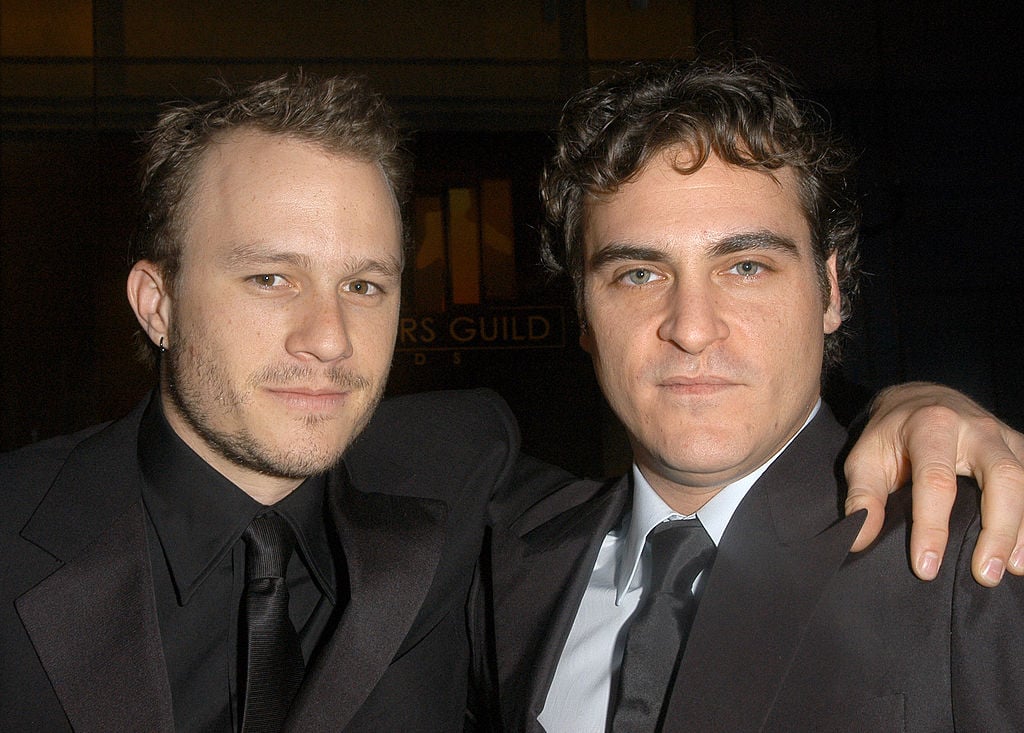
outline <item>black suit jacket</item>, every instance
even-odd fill
[[[329,474],[328,503],[346,555],[351,598],[310,666],[285,728],[297,731],[459,731],[464,713],[469,646],[466,631],[465,603],[483,535],[485,507],[492,492],[509,478],[519,445],[515,423],[504,403],[490,392],[423,394],[385,402],[338,469]],[[154,602],[137,457],[137,435],[144,404],[121,421],[0,457],[0,690],[0,729],[15,731],[173,731],[172,711]],[[342,481],[338,471],[347,470],[351,481]]]
[[[664,731],[697,731],[1024,731],[1024,581],[1008,576],[996,590],[983,589],[971,578],[970,559],[979,528],[976,487],[962,481],[952,516],[950,544],[939,578],[927,584],[913,577],[906,558],[911,514],[908,488],[890,497],[883,534],[866,553],[848,553],[863,518],[844,518],[836,462],[847,436],[825,408],[762,476],[741,503],[722,537],[670,698]],[[632,501],[630,481],[570,482],[550,494],[551,475],[523,476],[529,490],[497,502],[489,569],[492,593],[477,596],[476,636],[487,641],[475,665],[479,687],[497,692],[481,717],[481,727],[514,731],[541,731],[537,720],[604,535],[618,523]]]

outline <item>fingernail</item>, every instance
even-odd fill
[[[919,565],[920,573],[927,579],[932,579],[937,575],[939,564],[939,557],[937,553],[933,551],[927,551],[921,556]]]
[[[1021,571],[1024,570],[1024,545],[1015,549],[1010,558],[1010,564],[1013,569],[1017,571]]]
[[[1001,579],[1005,569],[1002,561],[997,558],[990,558],[984,565],[982,571],[982,575],[988,580],[993,583],[998,583]]]

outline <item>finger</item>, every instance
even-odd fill
[[[851,490],[848,494],[845,504],[845,510],[847,516],[863,509],[867,511],[867,517],[850,551],[858,552],[868,547],[876,537],[883,526],[885,509],[885,503],[875,493]]]
[[[906,451],[900,436],[883,435],[880,431],[869,435],[863,434],[850,451],[844,465],[844,469],[850,495],[860,494],[875,497],[884,504],[889,493],[909,481],[909,462],[906,457]]]
[[[957,489],[956,466],[959,433],[956,413],[941,407],[930,407],[919,411],[906,425],[905,436],[908,457],[911,462],[913,523],[911,529],[910,552],[911,565],[916,575],[924,581],[936,578],[947,545],[949,520]]]
[[[1024,516],[1024,469],[1009,448],[986,457],[985,463],[975,467],[974,476],[986,489],[981,496],[982,528],[972,558],[972,572],[978,582],[989,587],[998,585],[1006,569],[1017,574],[1024,572],[1020,566],[1023,553],[1017,551],[1024,544],[1022,540]]]
[[[955,475],[948,465],[936,464],[919,468],[915,463],[914,472],[912,507],[913,521],[911,528],[910,551],[911,565],[916,575],[923,580],[931,580],[936,577],[944,555],[948,540],[948,523],[956,493],[956,482]]]
[[[1011,554],[1010,562],[1008,566],[1009,571],[1014,574],[1020,576],[1024,576],[1024,527],[1022,527],[1018,535],[1016,547]]]
[[[923,406],[915,402],[913,395],[932,386],[907,384],[883,389],[874,399],[869,419],[849,453],[844,467],[848,485],[853,493],[875,494],[883,503],[887,500],[887,495],[908,481],[910,464],[904,439],[906,423],[912,422]]]
[[[902,459],[902,451],[894,451],[891,445],[900,438],[894,435],[888,435],[883,427],[876,431],[863,435],[850,452],[844,466],[848,489],[845,507],[847,516],[863,508],[869,512],[852,548],[854,552],[863,550],[873,542],[883,525],[886,504],[889,492],[900,483],[901,475],[906,473],[905,463]]]
[[[846,516],[862,509],[867,510],[868,515],[850,551],[859,552],[868,547],[878,535],[885,520],[885,505],[889,498],[889,493],[906,483],[909,476],[909,468],[899,422],[890,415],[876,413],[866,425],[860,438],[850,451],[843,468],[846,475]]]
[[[1018,531],[1015,548],[1011,554],[1008,569],[1012,574],[1024,576],[1024,521],[1022,521]],[[1024,465],[1024,435],[1013,431],[1006,441],[1008,446],[1020,465]],[[1017,493],[1024,501],[1024,490]]]

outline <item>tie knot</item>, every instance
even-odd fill
[[[284,578],[287,566],[295,545],[295,536],[287,522],[282,516],[272,512],[257,516],[242,534],[246,544],[246,581],[261,578]]]
[[[678,520],[661,523],[651,530],[647,538],[647,543],[651,550],[652,567],[651,590],[655,592],[687,593],[700,572],[710,565],[715,553],[716,546],[698,519],[694,519]]]

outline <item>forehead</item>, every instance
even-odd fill
[[[284,135],[247,130],[237,130],[222,136],[211,144],[198,165],[188,205],[187,230],[191,236],[215,226],[221,235],[245,241],[269,237],[316,237],[319,233],[325,241],[335,240],[354,241],[374,238],[381,249],[395,249],[398,257],[401,247],[401,226],[397,203],[379,166],[344,154],[329,152],[315,143]]]
[[[378,184],[388,186],[380,167],[353,155],[331,150],[315,142],[284,133],[269,133],[249,128],[238,128],[221,134],[213,138],[198,162],[194,176],[193,194],[199,199],[205,194],[222,194],[240,192],[244,196],[264,194],[282,186],[300,186],[306,179],[315,178],[321,187],[326,180],[333,179],[340,182],[350,178],[374,179],[372,189],[375,193]]]
[[[692,163],[685,149],[671,148],[659,154],[640,170],[637,176],[613,192],[587,196],[585,238],[588,253],[608,244],[636,242],[651,245],[659,242],[712,243],[724,237],[753,231],[772,232],[791,238],[802,246],[810,246],[810,233],[801,203],[796,175],[788,167],[770,172],[743,168],[728,164],[712,154],[699,170],[683,174],[679,169]]]

